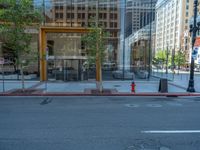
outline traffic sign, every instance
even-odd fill
[[[192,52],[192,56],[194,60],[197,59],[199,47],[194,47]]]

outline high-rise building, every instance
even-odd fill
[[[126,17],[126,27],[125,25],[126,31],[126,37],[134,33],[143,27],[149,24],[150,22],[150,15],[153,14],[152,19],[153,21],[155,17],[153,12],[155,12],[155,7],[157,0],[127,0]]]
[[[145,47],[146,53],[147,55],[147,50],[151,49],[150,48],[149,44],[151,37],[154,34],[150,34],[150,29],[152,32],[153,25],[155,24],[151,23],[155,20],[155,7],[157,0],[127,0],[126,6],[126,10],[122,16],[120,17],[126,16],[124,20],[125,20],[125,25],[123,25],[123,21],[121,21],[122,25],[121,23],[122,29],[124,26],[125,30],[123,34],[123,32],[121,32],[122,37],[121,35],[122,38],[125,33],[125,37],[126,41],[121,38],[121,42],[120,45],[122,50],[123,48],[123,44],[125,45],[124,47],[124,51],[120,51],[121,55],[120,56],[126,55],[124,56],[124,60],[121,56],[120,63],[121,61],[120,65],[125,64],[127,70],[130,70],[131,66],[129,65],[133,65],[134,60],[137,56],[136,57],[136,53],[133,53],[133,48],[138,53],[142,53],[140,52],[141,50],[137,47],[139,46],[132,46],[136,43],[140,43],[140,39],[145,40],[145,45],[142,47]],[[144,61],[145,58],[145,64],[147,63],[147,59],[149,59],[145,55],[143,59]],[[140,36],[140,38],[136,37]],[[142,35],[146,34],[145,35],[145,36]]]
[[[45,7],[45,17],[44,26],[52,26],[57,28],[61,27],[78,28],[88,28],[92,24],[96,23],[104,28],[109,34],[108,43],[107,41],[106,49],[105,64],[112,64],[117,66],[118,62],[119,48],[120,21],[120,4],[119,0],[52,0],[50,5],[48,7]],[[80,75],[81,69],[85,62],[87,54],[84,48],[84,44],[81,41],[81,34],[76,33],[70,34],[72,33],[47,33],[47,43],[49,50],[49,56],[50,67],[54,67],[61,68],[73,68],[77,72],[74,78],[79,78],[80,80]],[[57,75],[56,78],[61,79]],[[68,80],[67,78],[63,80]]]
[[[189,26],[189,20],[193,15],[193,1],[185,0],[160,0],[157,2],[156,9],[156,43],[155,47],[156,51],[161,50],[166,50],[168,46],[169,49],[172,53],[172,55],[175,55],[176,51],[180,50],[182,44],[187,45],[191,41],[189,40],[188,40],[183,41],[182,39],[184,36],[187,40],[188,35],[188,30]]]
[[[118,1],[120,0],[103,0],[105,1],[97,0],[67,0],[69,1],[61,0],[52,0],[52,19],[46,22],[46,25],[60,26],[71,27],[89,27],[91,22],[92,23],[93,23],[97,21],[97,23],[105,28],[110,34],[109,42],[112,46],[114,49],[115,61],[116,61],[118,45],[118,40],[120,29],[120,20],[119,7],[120,3]],[[91,18],[95,18],[95,20],[93,19]]]
[[[60,26],[79,27],[88,27],[92,17],[96,18],[98,22],[98,23],[102,25],[104,28],[112,30],[115,29],[119,29],[119,4],[118,0],[106,0],[102,1],[98,0],[67,0],[69,1],[61,0],[53,0],[52,3],[53,7],[52,11],[53,21],[54,25]],[[118,33],[114,33],[116,37],[116,35]]]

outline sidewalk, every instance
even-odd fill
[[[85,89],[95,89],[96,87],[96,83],[94,82],[71,82],[66,83],[48,83],[47,86],[47,92],[84,92]],[[108,89],[115,89],[120,93],[131,93],[131,81],[104,81],[103,84],[103,88]],[[159,81],[137,81],[135,82],[136,86],[136,93],[157,93],[158,91],[159,85]],[[176,93],[176,92],[180,93],[181,92],[185,92],[185,90],[183,89],[170,84],[168,86],[168,92],[172,93]],[[37,87],[39,89],[45,89],[45,83],[43,83],[43,84]]]
[[[142,81],[135,81],[136,87],[136,92],[134,93],[131,92],[131,80],[127,81],[103,81],[103,88],[106,89],[111,89],[115,91],[116,92],[109,95],[116,95],[129,96],[133,95],[138,96],[166,96],[170,95],[191,96],[191,94],[187,93],[185,89],[176,85],[172,82],[169,82],[168,87],[168,93],[160,93],[158,92],[159,86],[159,80],[155,80],[150,81],[146,80]],[[73,96],[80,95],[91,95],[87,93],[86,94],[86,89],[96,89],[96,83],[95,81],[73,82],[48,82],[46,87],[45,82],[33,81],[26,81],[25,83],[25,87],[30,89],[34,89],[41,92],[34,95],[39,96],[43,96],[47,95],[52,96],[65,96],[69,95]],[[2,82],[1,80],[0,95],[6,94],[7,96],[12,95],[14,95],[10,92],[15,89],[21,89],[21,82],[19,81],[6,81],[5,84],[5,93],[2,93]],[[199,96],[198,93],[194,93]],[[16,96],[21,94],[15,94]],[[23,95],[27,95],[29,94],[25,94]]]
[[[4,88],[5,92],[7,92],[14,89],[21,89],[22,87],[22,82],[18,80],[19,81],[11,81],[5,80],[4,84]],[[25,81],[25,88],[31,88],[35,86],[41,82],[37,81]],[[0,80],[0,92],[3,92],[3,82],[4,81]]]
[[[171,73],[167,74],[158,72],[154,72],[153,75],[153,76],[159,78],[157,79],[162,78],[167,78],[169,81],[169,83],[173,84],[182,88],[186,90],[187,90],[188,85],[189,81],[189,72],[181,72],[178,74],[173,74]],[[194,85],[196,92],[200,93],[200,83],[199,85],[200,79],[200,74],[196,72],[194,74]]]

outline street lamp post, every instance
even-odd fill
[[[197,25],[197,10],[198,0],[194,0],[194,17],[193,24],[190,24],[190,31],[192,34],[192,53],[194,50],[194,46],[196,38],[197,31],[199,30],[200,23],[199,21]],[[187,92],[195,92],[194,83],[194,58],[191,54],[191,60],[190,75],[189,84],[187,90]]]
[[[168,65],[169,53],[168,44],[167,42],[167,46],[166,57],[166,74],[168,74]]]
[[[152,34],[152,18],[153,20],[152,15],[152,10],[153,12],[152,8],[153,10],[152,6],[153,8],[152,0],[150,2],[150,10],[151,8],[150,13],[150,28],[149,37],[150,35],[149,44],[149,60],[148,75],[148,79],[150,79],[151,72],[151,68],[152,54],[152,46],[151,48],[152,44],[151,41],[152,43],[152,36],[151,38]]]
[[[124,0],[124,17],[123,15],[124,19],[124,30],[123,35],[124,33],[123,38],[123,75],[122,73],[123,77],[123,81],[125,78],[125,46],[126,32],[126,7],[127,3],[126,5],[126,0]]]

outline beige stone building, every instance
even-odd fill
[[[193,15],[193,1],[189,0],[160,0],[157,2],[156,9],[156,36],[155,47],[156,51],[161,50],[166,50],[168,45],[168,47],[174,56],[176,52],[182,48],[182,50],[186,51],[187,55],[187,59],[189,59],[189,47],[190,43],[188,31],[189,31],[189,20]]]

